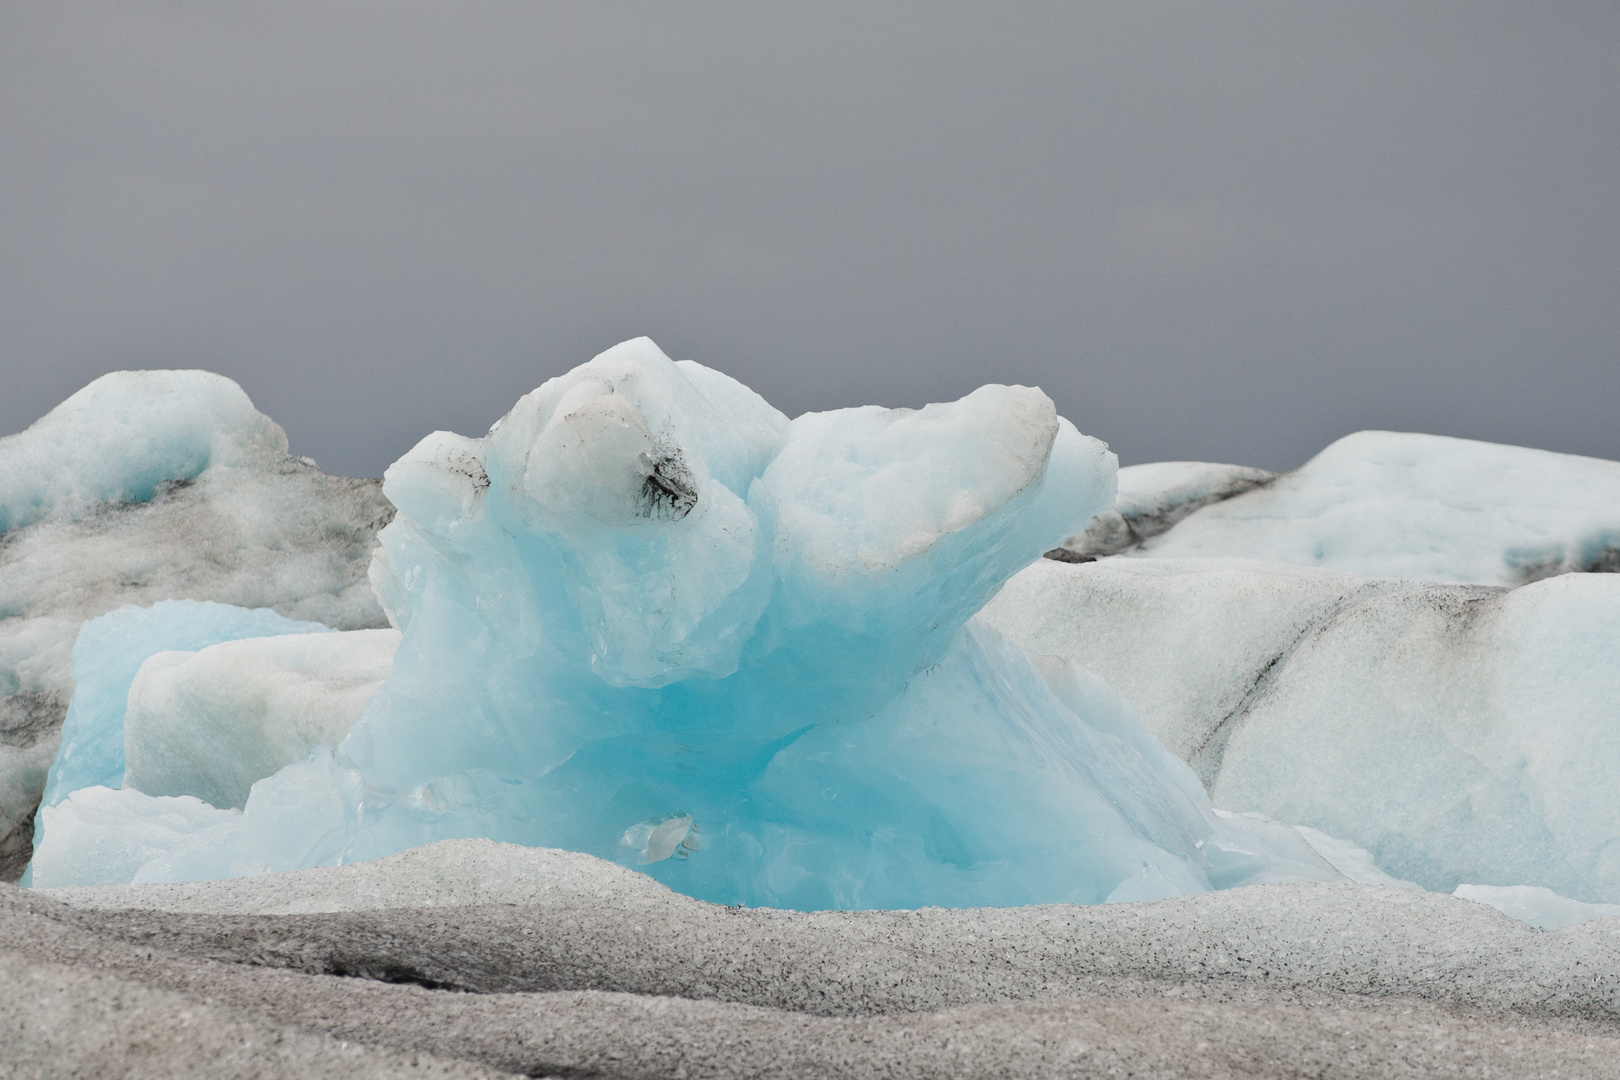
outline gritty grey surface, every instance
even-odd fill
[[[229,1011],[197,1015],[207,1038],[228,1044],[240,1013],[341,1041],[448,1057],[519,1073],[652,1077],[834,1076],[838,1077],[1259,1076],[1620,1076],[1620,1048],[1611,1019],[1595,1025],[1559,1024],[1553,1017],[1506,1016],[1407,998],[1266,996],[1263,984],[1235,994],[1177,1001],[1174,984],[1154,988],[1151,980],[1118,981],[1094,994],[862,1017],[828,1016],[712,1000],[703,986],[687,986],[689,998],[567,989],[548,993],[462,993],[353,977],[308,974],[264,967],[256,954],[221,963],[170,949],[177,942],[126,937],[106,913],[70,909],[43,897],[5,889],[0,910],[0,945],[35,965],[57,965],[69,993],[85,975],[143,985]],[[125,1059],[160,1057],[138,1033],[123,1041],[102,1029],[98,1054],[110,1066],[94,1075],[142,1075],[118,1066]],[[839,957],[798,957],[798,962],[821,970],[824,986],[836,988]],[[1178,980],[1191,987],[1219,982],[1184,970]],[[261,1075],[298,1075],[269,1057]],[[185,1060],[190,1047],[176,1047],[174,1060]],[[439,909],[439,917],[471,913]]]
[[[646,876],[583,853],[499,843],[484,838],[436,842],[372,861],[250,877],[169,884],[115,885],[45,889],[38,892],[74,906],[157,910],[234,915],[327,912],[383,909],[517,905],[659,911],[705,907]]]
[[[48,890],[47,896],[74,899],[82,925],[172,954],[489,992],[583,989],[707,998],[829,1016],[860,1016],[1111,992],[1121,985],[1142,992],[1297,1001],[1336,995],[1420,998],[1460,1008],[1552,1018],[1620,1035],[1620,920],[1598,920],[1554,932],[1538,931],[1483,905],[1441,894],[1343,883],[1274,885],[1123,905],[807,913],[724,907],[678,895],[643,875],[586,855],[473,840],[441,842],[371,863],[219,882]],[[324,888],[330,908],[349,909],[315,913]]]
[[[247,1018],[345,1042],[456,1059],[516,1073],[644,1077],[1181,1076],[1212,1077],[1620,1076],[1620,919],[1545,934],[1458,898],[1350,884],[1269,886],[1131,905],[811,914],[717,907],[675,895],[638,874],[583,856],[458,840],[368,864],[219,883],[71,891],[78,908],[36,892],[0,889],[0,946],[37,968],[36,983],[93,976],[212,1003],[225,1024]],[[232,907],[238,914],[162,911],[158,905]],[[298,903],[305,914],[243,914]],[[83,906],[140,899],[145,909]]]
[[[303,1030],[175,991],[29,958],[19,952],[0,951],[0,1038],[0,1075],[11,1077],[198,1077],[252,1080],[294,1076],[316,1080],[362,1080],[409,1077],[461,1080],[502,1075],[487,1067],[416,1052],[393,1051]]]

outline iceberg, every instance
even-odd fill
[[[70,653],[83,623],[123,607],[183,598],[274,610],[289,618],[347,630],[387,626],[366,577],[376,533],[394,514],[377,481],[328,476],[308,460],[288,455],[285,435],[232,381],[205,371],[116,372],[94,381],[23,432],[0,439],[0,880],[17,881],[30,857],[35,817],[73,688]]]
[[[529,393],[480,440],[435,432],[387,470],[383,490],[399,513],[381,533],[369,580],[400,638],[357,647],[361,662],[341,659],[352,632],[287,638],[279,645],[162,646],[128,677],[125,786],[77,767],[64,741],[31,872],[36,886],[216,878],[376,858],[441,839],[476,837],[599,854],[704,900],[806,909],[993,905],[1147,899],[1261,881],[1339,878],[1298,832],[1270,821],[1216,815],[1194,773],[1141,728],[1132,708],[1101,679],[1062,659],[1027,654],[974,614],[1012,576],[1113,502],[1115,462],[1102,443],[1079,434],[1037,389],[988,385],[959,401],[910,411],[864,407],[786,418],[736,381],[635,339]],[[345,664],[361,711],[317,710],[295,724],[269,704],[279,688],[338,679]],[[192,631],[191,612],[169,607],[175,637]],[[303,735],[275,746],[266,732],[292,727]],[[127,856],[108,857],[103,838],[116,833]]]
[[[1200,506],[1162,534],[1146,537],[1127,557],[1158,558],[1236,557],[1337,570],[1358,575],[1511,587],[1569,572],[1620,571],[1620,463],[1533,449],[1424,434],[1366,431],[1340,438],[1295,471]]]
[[[1383,872],[1446,893],[1460,885],[1539,886],[1583,902],[1620,903],[1620,789],[1613,783],[1620,761],[1620,574],[1570,573],[1513,588],[1360,577],[1312,568],[1229,559],[1108,559],[1074,566],[1044,559],[1016,575],[980,615],[1023,649],[1081,661],[1134,703],[1146,728],[1195,769],[1219,807],[1263,814],[1345,839],[1370,852]]]

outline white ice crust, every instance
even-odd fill
[[[231,380],[205,371],[117,371],[94,381],[21,433],[0,439],[0,533],[49,516],[79,516],[106,502],[146,502],[161,482],[194,478],[212,465],[237,466],[287,453],[286,436],[276,424],[255,410],[245,393]]]
[[[1620,567],[1620,463],[1538,450],[1431,435],[1366,431],[1337,440],[1302,467],[1266,485],[1200,509],[1132,554],[1156,558],[1232,557],[1327,568],[1367,576],[1512,586],[1563,572]]]
[[[128,691],[124,733],[126,771],[124,785],[155,796],[194,796],[218,808],[242,808],[254,783],[307,756],[319,746],[339,746],[389,672],[401,637],[395,629],[378,629],[335,634],[292,635],[225,642],[196,651],[164,651],[144,661]]]
[[[1217,805],[1315,828],[1372,851],[1381,870],[1447,893],[1461,883],[1536,884],[1584,901],[1620,901],[1620,789],[1610,779],[1620,773],[1620,574],[1569,574],[1513,589],[1364,578],[1312,569],[1234,560],[1111,560],[1072,566],[1045,559],[1020,573],[982,613],[1024,649],[1082,660],[1136,704],[1145,725],[1200,774]]]

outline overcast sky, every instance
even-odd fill
[[[102,3],[0,1],[0,434],[19,430],[99,373],[125,367],[205,367],[231,376],[327,470],[372,476],[435,427],[479,435],[522,393],[624,338],[648,333],[671,355],[718,366],[787,411],[952,399],[987,381],[1039,384],[1083,430],[1108,440],[1126,463],[1187,457],[1288,469],[1339,435],[1366,427],[1430,431],[1620,459],[1620,3],[1049,3],[444,2]]]

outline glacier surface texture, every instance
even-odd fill
[[[1141,728],[1131,707],[1098,678],[1063,660],[1027,655],[973,615],[1014,574],[1113,503],[1116,464],[1102,443],[1079,434],[1037,389],[993,386],[924,410],[851,409],[787,419],[743,385],[636,339],[526,395],[482,440],[435,432],[388,470],[383,491],[398,510],[371,565],[371,584],[400,637],[342,646],[356,634],[301,634],[281,642],[203,643],[192,609],[152,608],[162,634],[119,612],[131,639],[101,646],[87,684],[128,686],[126,712],[103,711],[99,739],[121,739],[128,768],[119,788],[108,755],[80,761],[77,734],[58,754],[32,871],[35,886],[213,878],[373,858],[444,838],[479,837],[588,852],[639,868],[688,895],[723,902],[811,909],[1106,901],[1169,896],[1253,881],[1338,878],[1296,831],[1257,819],[1216,816],[1196,776]],[[139,639],[162,648],[130,672]]]
[[[310,461],[288,455],[285,435],[231,380],[205,371],[138,371],[109,373],[78,392],[22,433],[0,438],[0,880],[16,881],[30,858],[35,816],[73,689],[71,650],[83,623],[124,606],[187,599],[274,610],[282,615],[345,630],[387,626],[366,577],[376,533],[394,514],[376,481],[326,475]]]
[[[1435,435],[1364,430],[1337,440],[1295,471],[1269,480],[1259,471],[1191,463],[1160,463],[1121,470],[1122,513],[1145,520],[1132,537],[1109,544],[1093,530],[1063,544],[1081,558],[1129,549],[1134,558],[1234,557],[1326,568],[1360,575],[1511,587],[1566,573],[1620,571],[1620,462]]]

